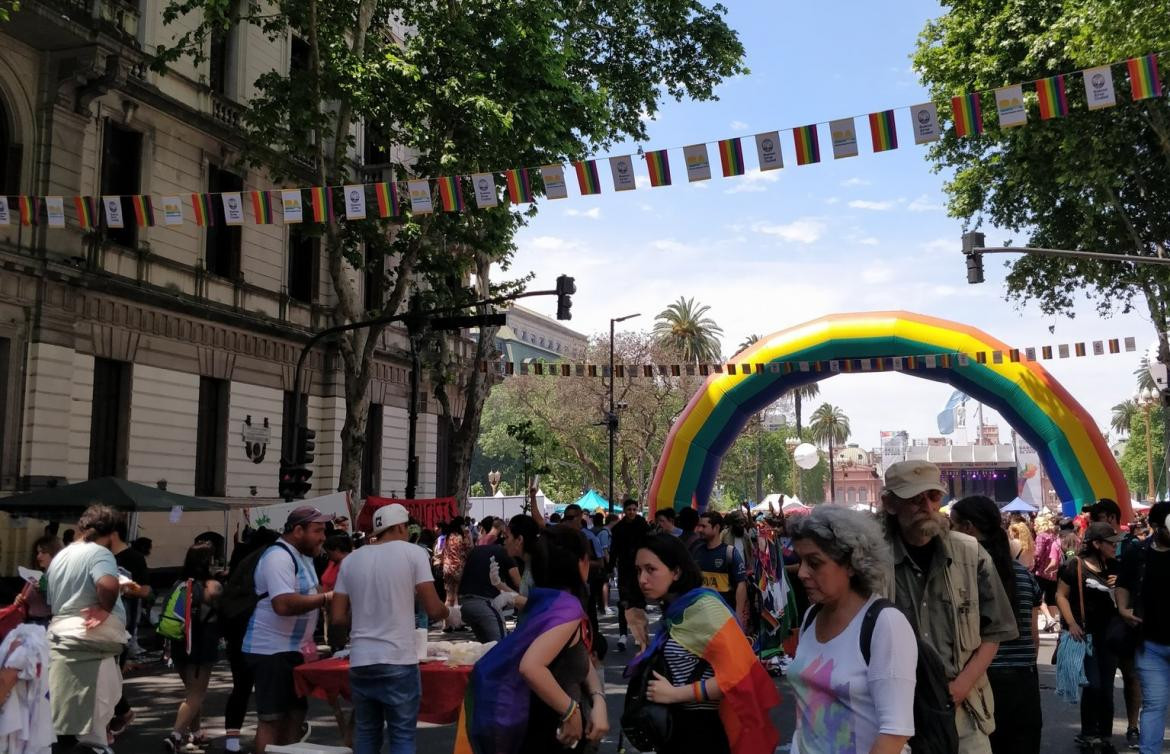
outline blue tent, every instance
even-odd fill
[[[591,489],[574,503],[587,513],[591,514],[600,508],[607,513],[609,509],[609,504],[605,497]],[[563,514],[568,504],[556,505],[555,510],[556,513]]]

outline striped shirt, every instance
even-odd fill
[[[687,650],[673,639],[669,638],[664,645],[663,656],[667,666],[669,679],[673,685],[678,686],[690,685],[697,681],[707,680],[710,688],[710,680],[714,678],[713,668],[707,664],[698,678],[693,677],[701,659]],[[689,709],[718,709],[718,701],[701,702],[684,702],[683,707]]]
[[[1032,610],[1040,605],[1042,593],[1035,579],[1026,566],[1017,560],[1012,562],[1015,579],[1016,598],[1013,607],[1016,616],[1019,633],[1019,638],[1000,643],[997,653],[989,666],[993,668],[1034,667],[1037,661],[1037,655],[1032,636]]]

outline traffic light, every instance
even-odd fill
[[[289,464],[282,458],[280,462],[280,466],[278,480],[278,493],[279,497],[287,501],[295,500],[295,492],[293,488],[294,475],[293,470],[293,466]]]
[[[296,462],[301,465],[310,466],[314,463],[315,457],[315,440],[316,432],[303,425],[298,428],[298,440],[296,452]]]
[[[571,295],[576,293],[576,288],[574,278],[566,275],[562,275],[557,278],[556,284],[557,302],[557,313],[556,318],[559,320],[571,320],[571,308],[572,306]]]
[[[983,233],[977,232],[969,232],[962,235],[962,246],[963,252],[966,257],[968,284],[978,284],[984,282],[984,274],[982,253],[975,250],[985,248],[985,237]]]

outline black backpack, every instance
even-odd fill
[[[915,734],[908,743],[912,754],[955,754],[958,750],[958,737],[955,721],[955,706],[952,702],[944,664],[936,651],[922,640],[919,632],[914,630],[918,653],[913,709]],[[879,613],[886,608],[899,609],[891,601],[879,598],[870,605],[863,618],[859,640],[860,649],[867,666],[870,662],[872,637]],[[820,605],[813,605],[806,615],[803,630],[808,630],[820,609]],[[909,619],[913,628],[915,621]]]
[[[255,593],[255,570],[260,560],[267,551],[273,547],[280,549],[287,553],[294,563],[294,574],[299,575],[300,562],[286,546],[274,544],[260,549],[242,559],[232,571],[224,587],[223,593],[220,598],[217,611],[221,619],[230,623],[240,623],[249,619],[259,601],[266,597],[268,593],[260,594]]]

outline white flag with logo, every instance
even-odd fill
[[[830,121],[830,130],[834,159],[838,159],[857,156],[858,152],[857,137],[853,117]]]
[[[163,224],[170,226],[183,224],[184,220],[180,196],[164,196],[161,200]]]
[[[62,228],[66,226],[63,197],[58,196],[45,196],[45,202],[47,217],[47,223],[49,227]]]
[[[622,155],[624,156],[613,157],[609,159],[615,191],[624,191],[636,189],[636,181],[634,175],[633,164],[630,155]]]
[[[779,136],[777,131],[757,134],[755,138],[757,147],[759,166],[760,171],[776,170],[783,167],[783,160]]]
[[[231,226],[244,224],[243,206],[241,193],[237,192],[226,192],[221,194],[224,217],[225,224]]]
[[[1021,85],[1017,84],[995,90],[995,95],[1000,127],[1006,128],[1027,125],[1027,110],[1025,104]]]
[[[924,103],[910,108],[915,140],[916,145],[936,141],[940,138],[941,133],[939,125],[936,105],[932,103]]]
[[[304,210],[302,193],[300,189],[281,190],[282,213],[286,224],[293,224],[302,223],[304,219]]]
[[[367,218],[365,193],[363,185],[345,185],[343,189],[345,200],[345,212],[347,220],[363,220]]]
[[[691,182],[707,180],[711,178],[711,170],[708,151],[706,143],[687,146],[683,150],[688,179]]]
[[[410,180],[408,183],[408,190],[411,204],[412,212],[416,214],[426,214],[434,211],[431,188],[429,180]]]
[[[544,184],[545,194],[548,199],[563,199],[568,197],[567,186],[564,175],[563,165],[547,165],[540,168],[541,176]]]
[[[1115,91],[1111,66],[1104,66],[1096,68],[1083,70],[1083,76],[1087,100],[1087,105],[1090,110],[1102,109],[1116,105]]]
[[[122,228],[125,226],[121,196],[103,196],[102,199],[105,215],[107,228]]]
[[[478,208],[494,207],[498,205],[498,196],[494,174],[490,173],[476,173],[471,176],[474,189],[475,199]]]
[[[12,218],[8,202],[8,196],[0,196],[0,225],[7,225],[11,224]]]

